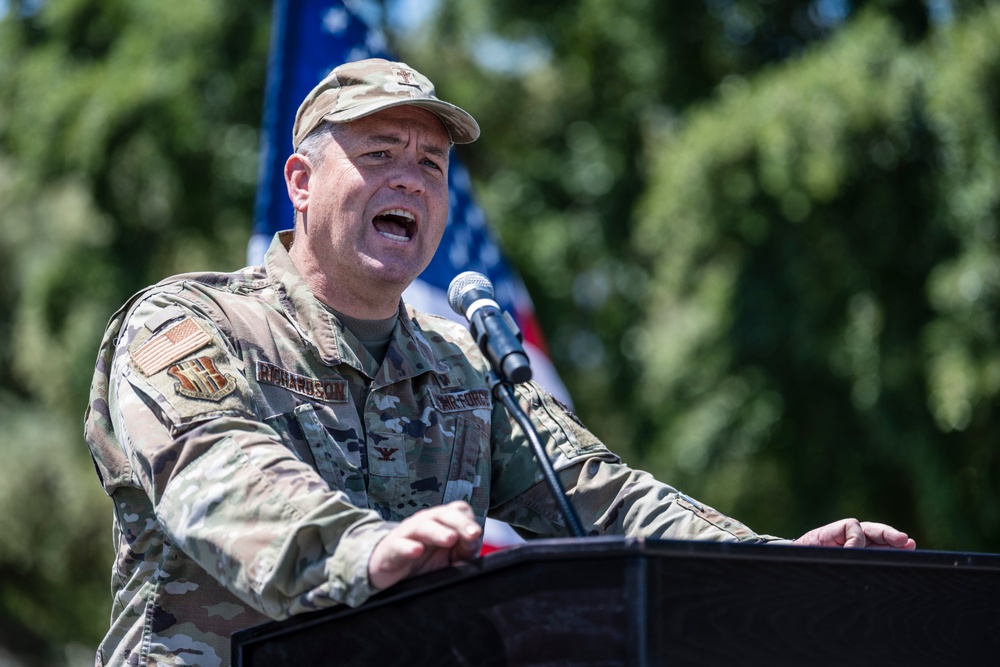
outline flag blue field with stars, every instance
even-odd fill
[[[259,264],[275,232],[293,227],[293,209],[287,196],[283,173],[284,163],[291,150],[291,130],[299,103],[328,72],[341,63],[372,57],[393,59],[380,26],[382,8],[366,0],[275,0],[262,131],[259,182],[255,205],[253,234],[248,247],[249,264]],[[439,248],[425,272],[404,292],[403,299],[418,309],[462,322],[447,304],[447,288],[455,275],[471,269],[487,276],[494,285],[496,302],[513,316],[524,336],[525,349],[531,360],[535,380],[560,399],[569,402],[569,397],[548,357],[528,292],[501,252],[487,226],[484,215],[473,199],[469,174],[453,154],[449,169],[450,202],[449,219]],[[488,526],[485,552],[514,538],[500,527]]]

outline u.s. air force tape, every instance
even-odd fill
[[[448,393],[432,393],[432,399],[437,409],[441,412],[454,412],[478,409],[490,409],[492,405],[489,391],[484,389],[478,389],[465,391]]]

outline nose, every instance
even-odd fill
[[[391,188],[411,194],[418,194],[423,192],[425,187],[423,174],[420,166],[415,156],[407,154],[397,160],[392,171],[389,184]]]

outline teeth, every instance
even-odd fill
[[[415,226],[415,215],[407,210],[401,209],[389,209],[377,215],[375,219],[376,229],[383,237],[396,242],[404,243],[409,242],[413,230]],[[402,234],[394,233],[390,229],[403,233]]]
[[[401,209],[392,209],[382,213],[381,215],[391,215],[401,217],[411,221],[415,219],[413,215],[409,212]]]
[[[405,236],[400,236],[386,232],[379,232],[380,234],[389,239],[400,242],[407,242],[409,239]]]

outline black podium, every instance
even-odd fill
[[[338,607],[244,630],[233,636],[233,664],[240,667],[320,666],[487,666],[834,665],[1000,665],[1000,555],[917,551],[913,552],[594,538],[535,542],[409,581],[376,597],[357,610]]]

